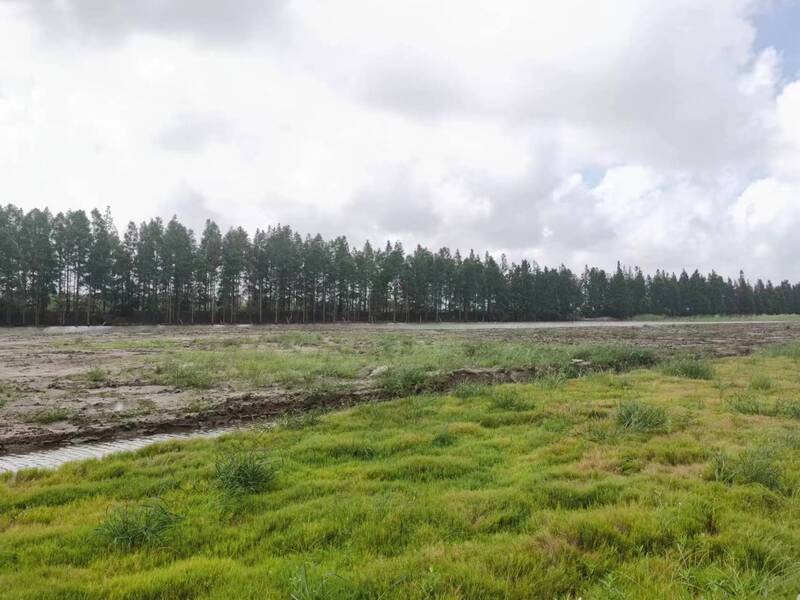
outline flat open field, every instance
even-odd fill
[[[399,331],[370,328],[271,329],[145,329],[59,336],[7,331],[2,339],[6,413],[23,424],[26,403],[43,402],[37,409],[73,411],[66,420],[34,425],[55,430],[112,418],[115,402],[122,403],[119,419],[145,419],[158,428],[160,411],[178,415],[205,399],[192,414],[202,421],[215,395],[239,399],[230,408],[276,404],[263,414],[282,409],[274,390],[297,390],[294,400],[323,406],[367,388],[357,406],[325,412],[291,412],[272,426],[210,439],[162,443],[138,451],[66,465],[57,470],[26,470],[0,476],[0,598],[17,599],[490,599],[797,598],[800,585],[800,349],[796,324],[542,330]],[[146,412],[139,404],[161,396],[169,398]],[[95,416],[82,408],[94,398]]]
[[[20,329],[0,330],[0,452],[15,452],[71,442],[109,439],[164,431],[185,430],[267,419],[314,408],[331,408],[422,392],[447,391],[463,380],[487,383],[523,381],[544,376],[570,377],[600,370],[621,370],[651,365],[675,355],[737,356],[762,346],[800,340],[800,320],[780,322],[648,323],[486,324],[425,326],[381,325],[242,327],[142,327],[32,330]]]

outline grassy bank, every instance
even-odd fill
[[[794,598],[800,588],[800,386],[800,348],[794,345],[753,356],[692,365],[683,361],[621,374],[597,374],[571,380],[555,376],[534,383],[488,387],[462,383],[450,395],[420,395],[325,415],[288,419],[276,428],[209,441],[162,444],[131,454],[69,465],[55,472],[27,471],[0,479],[0,598],[420,598]]]

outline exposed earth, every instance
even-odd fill
[[[651,349],[662,355],[687,354],[718,357],[744,355],[763,346],[800,340],[800,321],[761,322],[723,322],[693,322],[559,323],[448,325],[442,326],[376,325],[147,327],[16,329],[0,329],[0,455],[62,444],[122,438],[145,434],[234,425],[251,420],[269,419],[314,408],[330,408],[386,397],[386,387],[379,383],[381,375],[393,367],[369,350],[388,339],[412,349],[417,347],[434,348],[447,344],[467,344],[476,349],[480,344],[553,346],[558,345],[611,344]],[[273,369],[266,378],[259,373],[237,380],[220,379],[180,380],[164,374],[180,368],[188,353],[214,353],[235,363],[244,353],[279,362],[289,360],[288,366]],[[461,380],[516,381],[533,374],[534,366],[514,365],[488,367],[466,363],[437,376],[444,386]],[[312,359],[324,362],[319,376],[307,374],[301,361],[292,372],[292,362]],[[335,368],[339,360],[354,364],[345,376]]]

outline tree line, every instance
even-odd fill
[[[674,316],[800,313],[800,284],[763,282],[750,283],[741,272],[736,281],[716,274],[655,272],[651,275],[620,265],[610,272],[594,267],[577,274],[564,266],[549,268],[525,260],[515,263],[470,251],[466,256],[444,247],[435,252],[419,245],[410,253],[397,241],[375,249],[368,241],[361,249],[350,246],[345,236],[326,241],[319,235],[303,237],[286,225],[257,229],[252,237],[241,226],[224,232],[208,219],[199,239],[174,216],[168,223],[157,217],[141,224],[129,223],[120,236],[108,211],[69,211],[53,215],[48,209],[24,211],[10,204],[0,208],[0,311],[6,325],[133,323],[304,323],[350,321],[440,321],[559,320],[607,317],[621,319],[641,314]]]

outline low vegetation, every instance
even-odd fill
[[[714,376],[714,371],[709,361],[693,358],[683,358],[670,361],[664,366],[663,371],[666,375],[678,377],[683,377],[691,379],[711,380]]]
[[[322,415],[287,417],[274,427],[218,439],[156,445],[131,454],[67,465],[56,471],[29,470],[0,478],[0,596],[11,599],[86,598],[324,598],[328,599],[529,598],[794,598],[800,588],[800,440],[792,410],[800,397],[796,359],[788,354],[767,354],[712,362],[715,380],[663,374],[662,369],[634,369],[623,374],[589,373],[580,378],[491,386],[464,380],[446,394],[424,393]],[[770,388],[753,389],[752,380],[769,377]],[[741,410],[747,400],[768,409]]]
[[[130,551],[147,546],[154,548],[164,548],[167,536],[180,520],[179,516],[167,509],[162,502],[155,500],[146,500],[135,504],[125,504],[115,507],[96,529],[97,538],[101,545],[112,550]]]
[[[147,376],[155,383],[186,388],[206,389],[221,386],[248,388],[276,385],[299,388],[324,390],[326,385],[347,386],[357,380],[370,381],[381,386],[389,398],[430,391],[439,391],[448,386],[448,373],[463,368],[498,368],[525,371],[533,378],[549,378],[553,382],[595,371],[622,371],[654,365],[659,361],[659,354],[652,350],[621,345],[558,346],[515,342],[488,341],[474,342],[456,338],[419,340],[407,335],[357,336],[325,340],[316,338],[313,344],[306,343],[301,334],[293,334],[291,339],[282,336],[269,343],[258,340],[239,340],[235,346],[214,346],[202,349],[164,351],[153,358]]]

